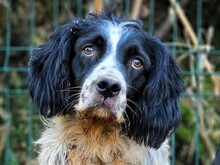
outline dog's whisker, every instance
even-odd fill
[[[127,106],[132,112],[133,115],[134,113],[135,117],[136,115],[139,120],[140,118],[139,116],[136,111],[135,113],[135,110],[133,110],[127,103]]]
[[[78,104],[79,97],[75,97],[70,103],[66,104],[66,105],[62,110],[62,112],[71,110],[72,112],[74,110],[74,106],[77,102]]]
[[[127,99],[127,101],[131,103],[135,106],[140,110],[141,110],[141,109],[138,104],[130,99]]]
[[[63,90],[58,90],[58,92],[80,92],[82,90],[78,90],[74,89],[76,90],[72,89],[65,89]]]
[[[66,88],[67,89],[76,89],[81,90],[82,88],[82,86],[75,86]]]
[[[57,90],[60,92],[66,92],[64,91],[69,92],[67,91],[74,92],[80,92],[82,88],[82,86],[75,86],[73,87],[69,87],[65,89]]]
[[[82,89],[82,86],[71,86],[67,88],[65,89]]]
[[[128,121],[129,122],[124,122],[125,125],[128,130],[130,127],[130,119],[126,111],[124,111],[124,113],[126,117],[126,118]]]
[[[67,109],[68,111],[68,109],[73,107],[78,101],[78,99],[76,98],[73,100],[64,107]]]
[[[80,93],[77,93],[73,94],[69,96],[64,99],[66,104],[67,103],[68,103],[69,100],[73,98],[79,98],[80,97]]]
[[[130,85],[127,85],[127,87],[134,89],[136,92],[141,93],[139,90],[134,87]]]
[[[65,111],[71,111],[69,112],[74,111],[74,108],[75,104],[79,103],[78,102],[78,98],[76,98],[64,106],[63,110],[62,108],[62,113]]]
[[[64,103],[67,104],[70,102],[71,102],[76,99],[80,98],[80,96],[77,92],[77,94],[74,94],[69,96],[64,99]]]
[[[74,89],[75,88],[71,89],[67,88],[69,89],[57,90],[60,92],[69,92],[67,91],[74,92],[80,92],[82,90],[80,89],[76,89],[78,88]]]

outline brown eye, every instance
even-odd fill
[[[137,57],[133,59],[131,64],[133,68],[138,69],[140,69],[143,65],[142,59],[138,57]]]
[[[86,56],[92,56],[94,54],[94,50],[93,46],[88,46],[84,48],[83,51]]]

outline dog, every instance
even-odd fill
[[[47,42],[35,49],[29,61],[28,79],[30,94],[34,103],[39,111],[40,115],[48,120],[46,128],[41,137],[37,142],[40,146],[38,161],[42,165],[88,165],[92,164],[99,165],[161,165],[169,164],[169,143],[168,136],[175,131],[181,118],[181,114],[179,108],[179,98],[180,94],[183,90],[184,86],[180,71],[167,46],[158,39],[143,29],[143,23],[139,20],[131,20],[118,18],[112,14],[93,14],[86,18],[77,18],[73,21],[60,27],[52,34]]]

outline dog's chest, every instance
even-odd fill
[[[41,146],[41,151],[38,158],[40,165],[92,165],[90,164],[97,165],[152,165],[150,164],[160,165],[169,164],[169,148],[167,140],[158,150],[150,149],[143,145],[139,145],[134,141],[130,139],[126,136],[120,133],[117,125],[105,120],[97,122],[94,122],[90,120],[77,120],[72,116],[66,116],[64,117],[58,117],[54,119],[53,125],[45,130],[41,138],[36,142]]]
[[[118,128],[118,125],[110,122],[110,121],[101,120],[97,121],[87,120],[75,120],[74,122],[72,121],[71,127],[66,127],[63,135],[65,140],[64,142],[67,147],[67,161],[72,165],[72,164],[76,165],[77,163],[81,165],[95,164],[100,165],[104,164],[113,165],[120,165],[138,164],[142,164],[141,161],[143,158],[143,151],[145,147],[141,147],[131,140],[125,136],[121,134]]]

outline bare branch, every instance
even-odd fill
[[[140,10],[142,5],[142,0],[133,0],[133,6],[131,14],[131,18],[133,19],[137,19],[139,15]]]

